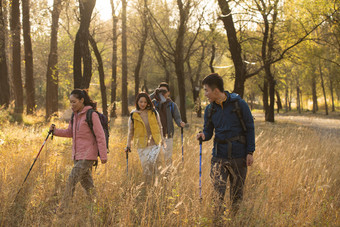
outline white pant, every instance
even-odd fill
[[[153,176],[157,167],[157,159],[159,155],[161,148],[160,146],[154,145],[152,146],[148,146],[144,148],[140,148],[137,150],[138,152],[141,163],[143,170],[144,175],[148,178]]]
[[[167,166],[172,164],[173,145],[173,138],[167,138],[169,139],[165,139],[166,147],[166,148],[161,149],[162,154],[164,158],[165,163]]]

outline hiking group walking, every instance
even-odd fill
[[[246,102],[237,94],[224,91],[223,80],[218,74],[214,73],[207,76],[202,83],[205,94],[210,103],[205,109],[203,130],[195,136],[200,143],[211,139],[215,133],[212,151],[211,168],[210,174],[216,195],[214,201],[216,213],[224,213],[224,200],[228,177],[230,182],[230,198],[232,205],[232,211],[236,213],[243,198],[243,192],[247,171],[247,166],[253,165],[253,153],[255,149],[254,123],[252,115]],[[135,109],[131,111],[128,123],[128,130],[127,141],[125,150],[128,164],[128,154],[132,149],[132,140],[137,150],[143,171],[144,181],[151,186],[157,175],[162,156],[166,165],[161,167],[171,168],[172,164],[174,127],[174,123],[183,129],[186,125],[182,120],[176,103],[171,100],[169,85],[163,82],[158,87],[150,96],[145,91],[138,94],[135,101]],[[76,89],[71,92],[69,99],[73,113],[67,129],[60,129],[51,124],[50,131],[56,136],[72,138],[72,157],[74,165],[69,176],[64,195],[59,207],[61,211],[68,207],[73,195],[76,185],[79,181],[85,190],[90,201],[94,200],[96,193],[92,177],[92,166],[97,163],[98,156],[104,165],[108,160],[107,156],[108,138],[107,119],[96,110],[96,105],[90,98],[85,90]],[[196,155],[196,153],[188,153],[188,155]]]

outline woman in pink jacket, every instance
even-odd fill
[[[97,161],[98,153],[103,164],[107,162],[107,151],[105,135],[98,115],[95,111],[92,114],[94,136],[86,121],[86,112],[90,109],[96,109],[96,105],[89,97],[85,90],[76,89],[72,91],[69,99],[70,101],[74,116],[70,121],[67,129],[59,129],[52,125],[50,128],[55,136],[66,137],[72,137],[73,141],[72,150],[72,158],[74,161],[74,166],[69,176],[68,182],[66,186],[66,190],[61,205],[61,209],[68,207],[68,204],[73,195],[77,183],[80,182],[87,194],[90,200],[91,200],[95,193],[93,181],[91,174],[93,164]]]

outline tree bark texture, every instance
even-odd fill
[[[139,92],[140,82],[140,71],[142,64],[146,42],[148,37],[148,28],[147,9],[148,5],[147,4],[147,0],[144,0],[144,3],[142,13],[141,11],[142,17],[142,21],[143,25],[141,37],[140,46],[139,48],[137,61],[134,73],[135,81],[135,96],[136,98]]]
[[[213,64],[214,64],[216,49],[215,44],[212,44],[212,49],[211,56],[209,64],[210,72],[212,73],[216,72],[214,70]]]
[[[22,11],[23,17],[22,15],[23,33],[24,42],[25,62],[25,77],[26,99],[26,106],[27,104],[26,113],[28,114],[32,114],[35,110],[35,90],[33,72],[33,55],[31,38],[30,13],[30,0],[22,0]]]
[[[273,9],[268,9],[268,7],[264,1],[260,0],[261,1],[256,1],[256,3],[258,10],[261,14],[263,19],[264,25],[264,29],[263,34],[261,55],[263,67],[264,68],[266,81],[268,82],[269,92],[269,98],[270,102],[266,101],[264,102],[265,116],[265,120],[269,122],[274,122],[274,115],[275,93],[275,87],[276,83],[273,75],[271,69],[271,65],[273,61],[272,55],[274,52],[274,39],[275,29],[277,21],[278,10],[277,5],[278,7],[278,0],[276,0],[271,7]],[[273,11],[272,16],[267,11]],[[269,20],[269,16],[271,16],[271,22]]]
[[[265,112],[266,114],[266,110],[268,107],[268,81],[266,77],[265,76],[263,83],[263,90],[262,88],[263,96],[263,109]]]
[[[326,94],[324,82],[322,69],[321,65],[321,61],[319,58],[319,71],[321,80],[321,84],[324,98],[325,106],[325,114],[328,115],[328,108]]]
[[[128,75],[127,56],[127,14],[126,10],[127,6],[127,2],[126,0],[122,0],[122,93],[121,97],[122,101],[122,116],[129,116],[128,103],[128,84],[127,79]]]
[[[304,108],[303,103],[303,93],[301,88],[300,90],[300,104],[301,102],[300,107],[302,112]]]
[[[111,109],[110,116],[111,118],[115,118],[117,117],[116,110],[116,99],[117,79],[117,38],[118,40],[117,31],[118,17],[116,16],[115,7],[113,0],[110,0],[112,11],[112,19],[113,23],[112,32],[113,38],[112,43],[113,41],[112,54],[112,69],[111,88],[111,104],[112,108]]]
[[[1,0],[0,1],[0,106],[4,105],[7,108],[9,106],[10,100],[10,91],[9,78],[7,62],[6,51],[6,31],[5,33],[6,27],[4,18],[4,14],[3,12],[4,8]]]
[[[50,52],[48,58],[48,63],[46,75],[46,118],[50,117],[54,113],[58,112],[58,55],[58,35],[59,23],[58,23],[61,10],[61,0],[54,0],[53,5],[52,18],[51,33],[50,48]]]
[[[313,108],[312,112],[315,113],[317,112],[317,94],[316,83],[316,79],[314,75],[312,75],[312,90]]]
[[[224,16],[221,19],[223,22],[227,34],[229,46],[230,51],[233,62],[235,69],[235,77],[234,90],[233,92],[237,93],[242,97],[243,97],[244,91],[244,85],[246,78],[246,67],[243,61],[242,56],[242,49],[240,44],[237,38],[237,35],[233,20],[232,14],[227,0],[218,0],[219,6]]]
[[[147,83],[147,79],[144,79],[144,85],[143,83],[142,91],[144,91],[149,94],[149,91]]]
[[[201,103],[199,98],[199,94],[201,89],[201,73],[205,56],[205,51],[206,47],[202,41],[202,46],[201,44],[202,49],[201,56],[199,60],[198,65],[194,76],[192,73],[188,73],[190,74],[190,80],[192,87],[193,98],[196,108],[197,117],[201,118],[202,112]],[[188,62],[188,68],[190,68],[191,70],[189,59]]]
[[[24,113],[23,112],[23,86],[21,74],[21,49],[20,36],[21,32],[20,25],[20,5],[19,0],[12,0],[11,21],[10,21],[13,44],[12,53],[12,67],[14,92],[15,102],[15,113],[20,114]]]
[[[80,20],[80,26],[76,36],[74,47],[74,61],[73,65],[74,69],[74,88],[88,89],[90,84],[92,73],[92,61],[91,54],[89,48],[89,29],[91,18],[92,13],[97,0],[79,0]]]
[[[100,87],[102,99],[102,104],[103,114],[107,117],[108,117],[107,102],[106,90],[105,81],[105,76],[103,63],[101,55],[99,51],[96,43],[93,37],[90,34],[89,39],[89,40],[95,54],[98,64],[98,68],[100,83]]]
[[[300,98],[300,87],[298,84],[296,87],[297,99],[296,103],[297,105],[297,109],[299,113],[300,114],[301,114],[301,110],[300,103],[301,103]]]
[[[177,77],[179,94],[180,98],[180,109],[182,121],[187,122],[186,113],[186,95],[185,82],[184,59],[184,40],[187,27],[186,25],[188,20],[189,12],[191,1],[189,1],[184,5],[182,1],[183,0],[177,0],[177,6],[178,4],[180,18],[178,27],[177,32],[176,44],[174,56],[175,56],[174,61],[175,59],[175,69]]]
[[[334,96],[333,85],[333,81],[331,77],[329,77],[329,84],[330,88],[329,88],[330,90],[331,98],[332,106],[332,110],[330,111],[335,112],[335,107]]]
[[[277,104],[277,113],[279,113],[279,112],[282,108],[282,104],[279,91],[277,90],[274,92],[276,93],[277,101],[276,100]]]

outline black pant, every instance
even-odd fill
[[[213,157],[211,161],[211,169],[210,176],[213,182],[214,189],[218,194],[219,199],[221,203],[223,202],[227,184],[227,180],[229,176],[230,184],[230,199],[232,203],[232,209],[236,211],[238,210],[239,202],[241,202],[243,197],[243,190],[247,172],[246,158],[230,159],[232,160],[218,159]]]

